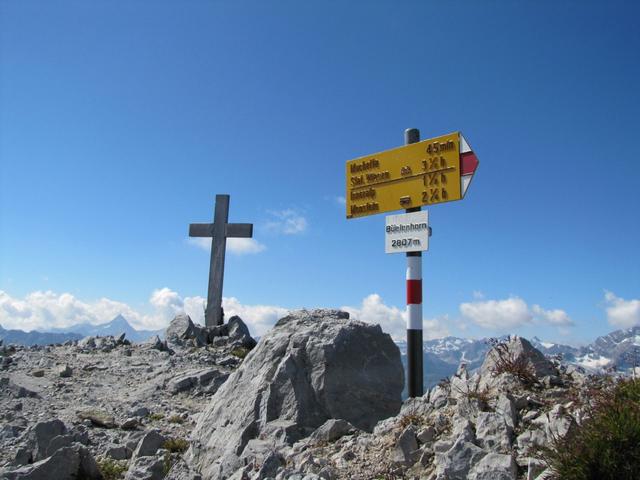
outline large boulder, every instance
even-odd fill
[[[398,348],[389,335],[382,332],[380,326],[349,320],[347,313],[335,310],[303,310],[290,313],[279,321],[247,356],[242,364],[219,389],[201,416],[195,429],[189,459],[205,478],[217,479],[226,478],[242,466],[245,448],[252,439],[267,438],[284,446],[307,436],[331,418],[346,420],[356,427],[368,431],[380,420],[397,414],[400,409],[404,376]]]

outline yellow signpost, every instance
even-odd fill
[[[460,133],[456,132],[441,136],[348,161],[346,165],[346,209],[347,219],[457,200],[462,198],[461,190]]]
[[[388,216],[387,228],[393,231],[404,231],[425,230],[426,238],[420,240],[413,236],[404,239],[411,248],[405,249],[407,260],[406,280],[407,302],[407,389],[409,397],[423,396],[423,328],[422,303],[422,245],[426,245],[431,232],[427,219],[427,212],[420,212],[421,207],[463,199],[478,166],[478,159],[461,133],[457,132],[421,141],[419,129],[405,129],[405,146],[358,158],[346,163],[346,214],[348,219],[403,209],[408,213],[401,215]],[[387,253],[394,253],[393,239]]]

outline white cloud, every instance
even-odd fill
[[[199,296],[183,297],[176,292],[166,287],[153,291],[149,299],[149,313],[141,312],[124,303],[104,298],[91,302],[82,302],[69,293],[57,294],[51,291],[31,293],[23,299],[17,299],[0,290],[0,325],[8,329],[18,329],[27,331],[66,327],[80,323],[100,324],[108,322],[118,315],[123,315],[136,329],[161,329],[166,327],[176,314],[186,312],[194,322],[204,324],[204,308],[207,299]],[[240,316],[247,325],[253,335],[263,335],[276,321],[287,313],[288,309],[276,306],[260,305],[243,305],[235,297],[223,298],[223,307],[227,319],[234,315]]]
[[[394,340],[406,340],[407,313],[405,309],[399,309],[398,307],[386,305],[378,294],[372,294],[364,298],[360,307],[355,307],[345,306],[341,309],[350,313],[351,318],[374,324],[380,324],[383,330],[391,335]],[[441,323],[447,320],[446,317],[442,319],[427,319],[423,320],[423,337],[425,340],[447,336],[449,333],[446,326]]]
[[[194,322],[204,324],[204,308],[207,300],[200,296],[190,296],[184,297],[169,288],[165,287],[152,291],[145,312],[135,309],[125,303],[105,298],[88,302],[82,301],[68,293],[57,294],[51,291],[36,291],[21,299],[14,298],[4,291],[0,291],[0,325],[7,329],[36,330],[46,330],[57,327],[66,327],[79,323],[101,324],[110,321],[121,313],[136,329],[164,329],[176,314],[186,312]],[[385,304],[379,295],[373,294],[363,299],[359,307],[342,307],[355,319],[378,324],[396,340],[405,340],[407,315],[406,310]],[[289,312],[288,308],[275,305],[247,305],[242,303],[236,297],[224,297],[223,304],[226,320],[234,315],[240,316],[247,325],[254,336],[262,336],[281,318]],[[446,324],[450,320],[446,316],[436,319],[425,319],[423,323],[425,339],[439,338],[449,334]]]
[[[259,253],[265,250],[266,246],[262,244],[253,238],[227,238],[227,249],[230,253],[238,255],[253,254]]]
[[[538,305],[534,305],[530,308],[525,301],[518,297],[511,297],[503,300],[492,300],[464,303],[460,304],[460,311],[465,318],[482,327],[494,330],[508,330],[532,323],[535,321],[544,323],[561,328],[566,332],[566,327],[571,326],[575,323],[564,310],[558,309],[546,310]]]
[[[266,250],[266,246],[253,238],[227,238],[227,252],[238,255],[256,254]],[[188,237],[187,243],[202,249],[208,252],[211,250],[211,239],[202,237]]]
[[[273,217],[267,221],[265,226],[267,230],[276,233],[288,235],[294,235],[303,233],[307,230],[308,224],[306,218],[299,213],[292,209],[284,209],[286,210],[274,211],[269,211],[269,214]]]
[[[248,326],[253,336],[262,336],[275,324],[277,320],[285,316],[290,311],[283,307],[267,305],[242,305],[237,298],[233,297],[223,298],[223,308],[227,319],[235,315],[239,316]]]
[[[565,327],[574,325],[573,321],[565,311],[560,309],[545,310],[538,305],[533,305],[530,309],[537,319],[538,318],[547,323],[551,325],[561,327]],[[566,335],[566,328],[565,330],[564,330]]]
[[[212,242],[211,238],[199,237],[190,237],[185,240],[188,244],[199,248],[208,252],[210,251]]]
[[[14,298],[5,292],[0,291],[0,325],[8,329],[18,329],[26,331],[68,327],[80,323],[100,324],[108,322],[118,315],[123,315],[136,329],[157,329],[164,328],[177,313],[183,311],[185,303],[192,304],[195,297],[188,297],[184,299],[167,287],[153,291],[149,300],[150,313],[144,313],[134,309],[125,303],[105,298],[87,302],[78,299],[70,293],[57,294],[51,291],[38,291],[30,293],[23,299]]]
[[[343,206],[346,205],[346,198],[343,196],[339,196],[335,197],[335,200],[338,204]]]
[[[627,328],[640,325],[640,300],[638,299],[626,300],[620,297],[616,296],[613,292],[605,291],[605,301],[607,306],[606,310],[607,314],[607,319],[610,324],[622,328]]]
[[[517,297],[512,297],[505,300],[493,300],[464,303],[460,304],[460,311],[462,315],[483,328],[496,329],[514,328],[531,322],[533,318],[526,303],[521,299]]]

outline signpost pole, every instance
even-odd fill
[[[417,397],[423,395],[423,332],[422,309],[422,251],[406,252],[407,262],[406,280],[407,294],[407,309],[408,313],[407,328],[407,365],[408,397]],[[405,130],[405,145],[420,142],[420,133],[418,129],[412,128]],[[406,209],[406,213],[420,211],[422,207],[417,207]]]

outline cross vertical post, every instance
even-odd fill
[[[242,238],[252,238],[253,224],[229,224],[228,219],[230,196],[218,194],[216,197],[214,219],[213,224],[190,224],[189,237],[212,237],[207,304],[205,311],[205,323],[207,327],[223,324],[222,300],[226,243],[227,237]]]

